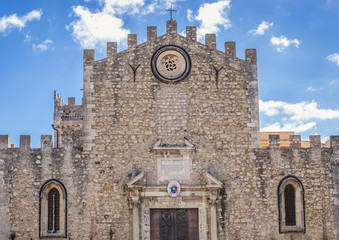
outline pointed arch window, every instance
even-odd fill
[[[40,196],[40,237],[56,236],[61,237],[66,237],[67,210],[67,194],[65,188],[62,183],[57,180],[51,180],[46,182],[41,189]]]
[[[288,176],[281,181],[278,188],[279,206],[279,225],[280,233],[287,232],[305,232],[305,222],[304,199],[304,190],[302,185],[300,181],[296,178],[292,176]]]

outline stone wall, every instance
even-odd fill
[[[39,239],[39,199],[40,189],[47,180],[56,179],[64,184],[67,192],[67,239],[134,239],[133,230],[140,228],[140,239],[149,239],[149,211],[152,207],[167,208],[190,207],[199,208],[201,223],[200,240],[230,239],[338,239],[338,137],[331,137],[332,148],[321,148],[319,136],[311,136],[311,148],[300,148],[300,136],[291,136],[291,148],[280,147],[278,136],[270,136],[270,147],[259,148],[258,84],[257,77],[256,52],[253,48],[245,51],[245,60],[236,58],[235,42],[225,42],[225,52],[217,51],[215,34],[207,35],[205,45],[197,42],[196,27],[187,27],[187,38],[178,34],[176,21],[168,21],[166,34],[158,37],[156,27],[148,27],[147,42],[138,45],[136,34],[128,35],[128,49],[118,53],[116,43],[107,43],[107,58],[95,61],[94,50],[84,50],[84,104],[78,107],[72,97],[65,105],[57,92],[55,96],[54,129],[59,148],[52,148],[52,136],[42,136],[40,149],[30,149],[30,136],[21,136],[20,148],[12,148],[7,136],[0,136],[0,238],[6,239],[13,232],[17,239]],[[279,233],[278,185],[285,176],[294,176],[300,180],[305,190],[305,209],[306,231],[297,233]],[[189,54],[192,66],[188,77],[182,81],[174,83],[162,83],[153,75],[150,65],[153,53],[165,45],[175,45],[183,49]],[[166,185],[169,180],[160,175],[162,162],[181,161],[183,168],[178,179],[184,190],[180,198],[170,199],[166,194]],[[138,171],[144,175],[131,196],[128,184]],[[205,177],[207,172],[221,183],[216,187],[208,183]],[[174,165],[168,168],[172,172],[165,176],[171,178],[176,175]],[[139,220],[137,227],[133,225],[135,220]],[[132,218],[132,212],[140,214]],[[218,219],[214,226],[212,219]]]

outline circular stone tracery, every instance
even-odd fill
[[[152,70],[155,76],[160,80],[164,82],[176,82],[184,79],[189,74],[190,70],[190,59],[188,55],[182,48],[175,46],[165,46],[156,51],[152,58],[151,64]]]

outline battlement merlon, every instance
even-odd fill
[[[321,142],[321,136],[319,135],[310,135],[309,138],[310,147],[308,148],[314,149],[318,149],[325,148]],[[289,147],[299,149],[297,148],[302,148],[301,144],[302,140],[300,135],[290,135],[289,138]],[[269,135],[269,147],[272,148],[280,148],[280,136],[278,135]],[[339,154],[339,136],[330,136],[330,146],[333,150],[337,151],[337,154]]]
[[[95,49],[85,49],[83,57],[84,70],[87,70],[86,66],[93,66],[95,61]],[[225,50],[224,50],[226,58],[232,59],[236,59],[236,43],[233,41],[226,41],[225,44]],[[257,56],[256,49],[245,49],[245,62],[252,65],[257,65]],[[211,33],[207,33],[205,36],[205,46],[209,49],[216,50],[216,34]],[[156,39],[158,37],[157,32],[157,26],[147,26],[147,43],[152,44]],[[108,59],[112,59],[118,54],[117,49],[117,42],[107,42],[107,48],[106,50]],[[197,42],[197,26],[186,26],[186,39],[192,41]],[[168,20],[166,27],[166,35],[177,34],[177,22],[174,20]],[[127,45],[129,50],[133,49],[138,46],[136,34],[127,34]]]
[[[31,148],[31,135],[21,135],[20,138],[20,144],[19,146],[20,152],[24,152],[30,150]],[[42,150],[51,149],[53,145],[52,135],[41,135],[41,146],[40,146]],[[10,140],[8,135],[0,135],[0,149],[16,148],[17,147],[13,144],[11,144]]]

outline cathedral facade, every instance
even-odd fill
[[[30,136],[21,135],[19,148],[11,145],[7,135],[0,136],[0,239],[37,239],[178,240],[299,239],[332,240],[339,239],[339,136],[331,136],[330,148],[322,148],[319,135],[310,136],[310,147],[302,148],[300,135],[291,135],[289,147],[280,147],[279,135],[269,135],[269,146],[260,148],[257,65],[256,49],[246,49],[244,60],[236,57],[235,42],[225,42],[225,52],[216,49],[216,35],[206,33],[205,44],[197,42],[196,27],[186,27],[186,36],[178,35],[176,21],[170,19],[167,23],[166,34],[158,36],[156,27],[147,27],[147,42],[138,44],[136,34],[128,34],[128,49],[117,53],[117,43],[107,42],[107,58],[95,61],[94,50],[84,50],[83,95],[82,105],[76,105],[74,98],[69,98],[66,105],[58,93],[54,93],[54,141],[51,135],[41,135],[41,148],[35,149],[30,146]]]

